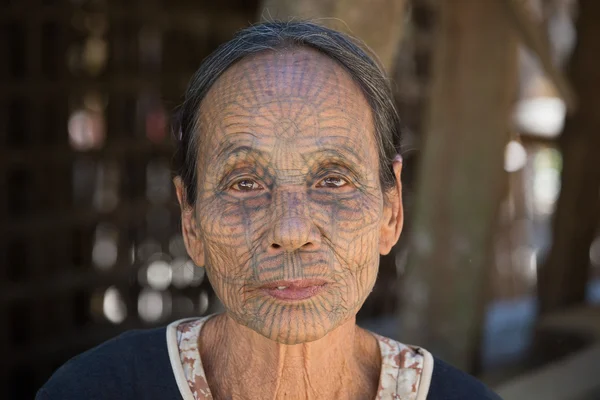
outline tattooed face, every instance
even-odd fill
[[[211,88],[201,105],[199,126],[203,136],[198,151],[198,195],[193,211],[183,216],[192,225],[186,234],[188,249],[197,263],[205,265],[210,281],[230,316],[238,322],[275,341],[292,344],[319,339],[356,314],[373,287],[378,269],[382,230],[386,222],[386,203],[379,183],[378,158],[371,110],[360,89],[344,69],[331,59],[312,50],[300,48],[266,52],[243,60],[226,71]]]

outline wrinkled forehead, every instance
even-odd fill
[[[200,110],[200,126],[209,149],[217,146],[229,136],[247,133],[258,137],[271,136],[290,140],[300,136],[304,139],[337,137],[362,146],[366,144],[371,148],[375,146],[374,127],[371,109],[360,87],[340,64],[315,50],[303,47],[276,50],[270,50],[245,58],[227,70],[215,83],[203,101]]]

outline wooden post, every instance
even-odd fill
[[[578,107],[573,115],[567,118],[564,131],[559,140],[559,144],[563,159],[561,190],[557,203],[553,223],[553,243],[549,254],[539,271],[538,294],[541,313],[547,313],[580,303],[585,300],[586,286],[590,269],[589,250],[600,221],[600,162],[598,154],[600,153],[600,60],[598,56],[600,52],[600,26],[597,22],[600,18],[600,3],[596,0],[580,0],[579,7],[577,29],[577,43],[570,62],[569,75],[579,100]]]
[[[517,47],[516,37],[505,8],[499,0],[442,0],[441,4],[439,30],[433,56],[433,75],[414,207],[413,224],[413,240],[403,292],[404,299],[400,339],[406,342],[421,345],[443,359],[463,369],[473,371],[476,365],[483,321],[488,271],[492,262],[492,239],[497,223],[497,213],[507,185],[507,176],[503,169],[504,151],[508,139],[510,115],[516,87]]]

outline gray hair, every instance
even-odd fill
[[[400,151],[401,125],[389,84],[381,67],[357,44],[356,40],[344,34],[310,22],[267,22],[251,26],[238,32],[233,39],[222,45],[205,59],[192,78],[186,91],[183,103],[176,112],[174,131],[177,140],[176,173],[182,179],[186,189],[186,201],[193,206],[197,195],[198,139],[202,134],[199,130],[199,123],[200,104],[216,80],[232,65],[246,57],[268,50],[274,50],[294,46],[305,46],[318,51],[336,61],[345,69],[361,89],[372,110],[378,147],[380,183],[384,191],[394,186],[395,178],[392,167],[392,161]]]

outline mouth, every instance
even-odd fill
[[[270,296],[280,300],[295,301],[307,299],[316,295],[326,287],[331,282],[321,279],[304,279],[300,280],[285,280],[277,281],[261,286],[260,289],[261,290]]]

